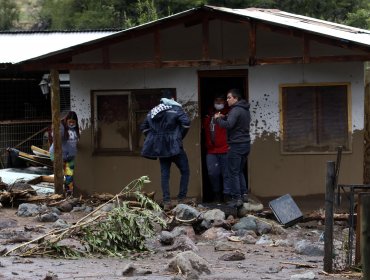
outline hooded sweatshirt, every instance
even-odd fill
[[[228,145],[233,144],[250,142],[250,114],[249,107],[250,107],[249,103],[244,100],[241,100],[236,103],[230,107],[229,114],[224,119],[220,118],[217,118],[216,121],[220,126],[227,129],[227,137],[228,137],[227,141]]]

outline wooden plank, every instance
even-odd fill
[[[208,60],[209,58],[209,20],[208,16],[206,16],[203,18],[202,25],[202,59],[204,60]]]
[[[32,144],[31,149],[34,153],[38,153],[44,155],[48,157],[50,157],[50,152],[40,148],[36,146],[33,145]]]
[[[249,65],[254,66],[252,65],[256,65],[256,51],[257,53],[256,46],[256,24],[254,21],[250,21],[248,37],[249,38],[248,42],[249,50]]]
[[[63,185],[64,181],[63,171],[62,148],[61,138],[60,131],[60,99],[59,76],[59,72],[55,69],[50,69],[51,85],[51,94],[52,128],[53,133],[54,155],[54,159],[53,163],[54,169],[54,176],[55,194],[62,194],[64,191]]]
[[[335,163],[332,161],[328,161],[327,164],[326,182],[325,205],[325,219],[324,242],[324,271],[330,273],[333,271],[333,238],[334,218],[333,220],[334,209],[333,205],[334,201],[334,191],[335,169]]]

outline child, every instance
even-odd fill
[[[61,122],[60,131],[62,139],[62,154],[65,180],[64,185],[66,195],[73,195],[73,189],[74,185],[73,181],[74,165],[74,159],[77,153],[77,143],[80,137],[79,130],[77,114],[73,111],[69,111],[61,118]],[[54,145],[52,144],[50,148],[50,153],[52,161],[54,158]]]

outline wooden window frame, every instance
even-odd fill
[[[136,126],[136,114],[145,112],[142,109],[135,110],[133,105],[133,101],[135,94],[139,95],[146,91],[160,91],[166,89],[174,90],[176,95],[176,88],[146,88],[144,89],[118,89],[96,90],[91,90],[91,108],[92,130],[92,137],[93,155],[108,156],[140,156],[141,152],[141,147],[136,145],[138,132]],[[98,122],[97,117],[97,97],[103,95],[128,95],[128,137],[129,135],[128,143],[129,141],[128,148],[124,148],[120,149],[114,148],[111,149],[107,148],[102,149],[98,147],[97,128]]]
[[[315,155],[336,154],[336,151],[321,151],[299,152],[290,152],[284,150],[284,119],[283,88],[292,87],[314,87],[337,86],[346,86],[347,90],[347,121],[348,131],[347,136],[348,146],[348,150],[342,152],[348,154],[352,153],[352,136],[351,138],[352,132],[352,102],[351,83],[347,82],[336,82],[334,83],[303,83],[281,84],[279,86],[279,101],[280,123],[280,150],[281,154],[286,155],[301,155],[299,154],[306,155],[304,154],[311,155]]]

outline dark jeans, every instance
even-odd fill
[[[250,150],[250,143],[239,143],[235,144],[229,144],[229,150],[227,154],[228,177],[230,189],[231,189],[231,194],[233,198],[241,198],[242,195],[247,193],[248,189],[246,180],[244,174],[244,169]]]
[[[170,191],[169,187],[170,171],[171,165],[173,162],[177,166],[180,171],[181,175],[179,192],[177,198],[180,199],[186,198],[190,173],[188,159],[185,151],[182,149],[178,155],[167,158],[160,158],[161,178],[161,184],[163,196],[163,201],[166,202],[170,201]]]
[[[230,194],[230,189],[228,185],[227,168],[227,163],[226,165],[227,158],[227,154],[225,153],[223,154],[207,154],[206,159],[208,174],[210,182],[212,187],[212,191],[217,193],[222,191],[221,190],[221,178],[223,182],[223,193],[228,194]]]

